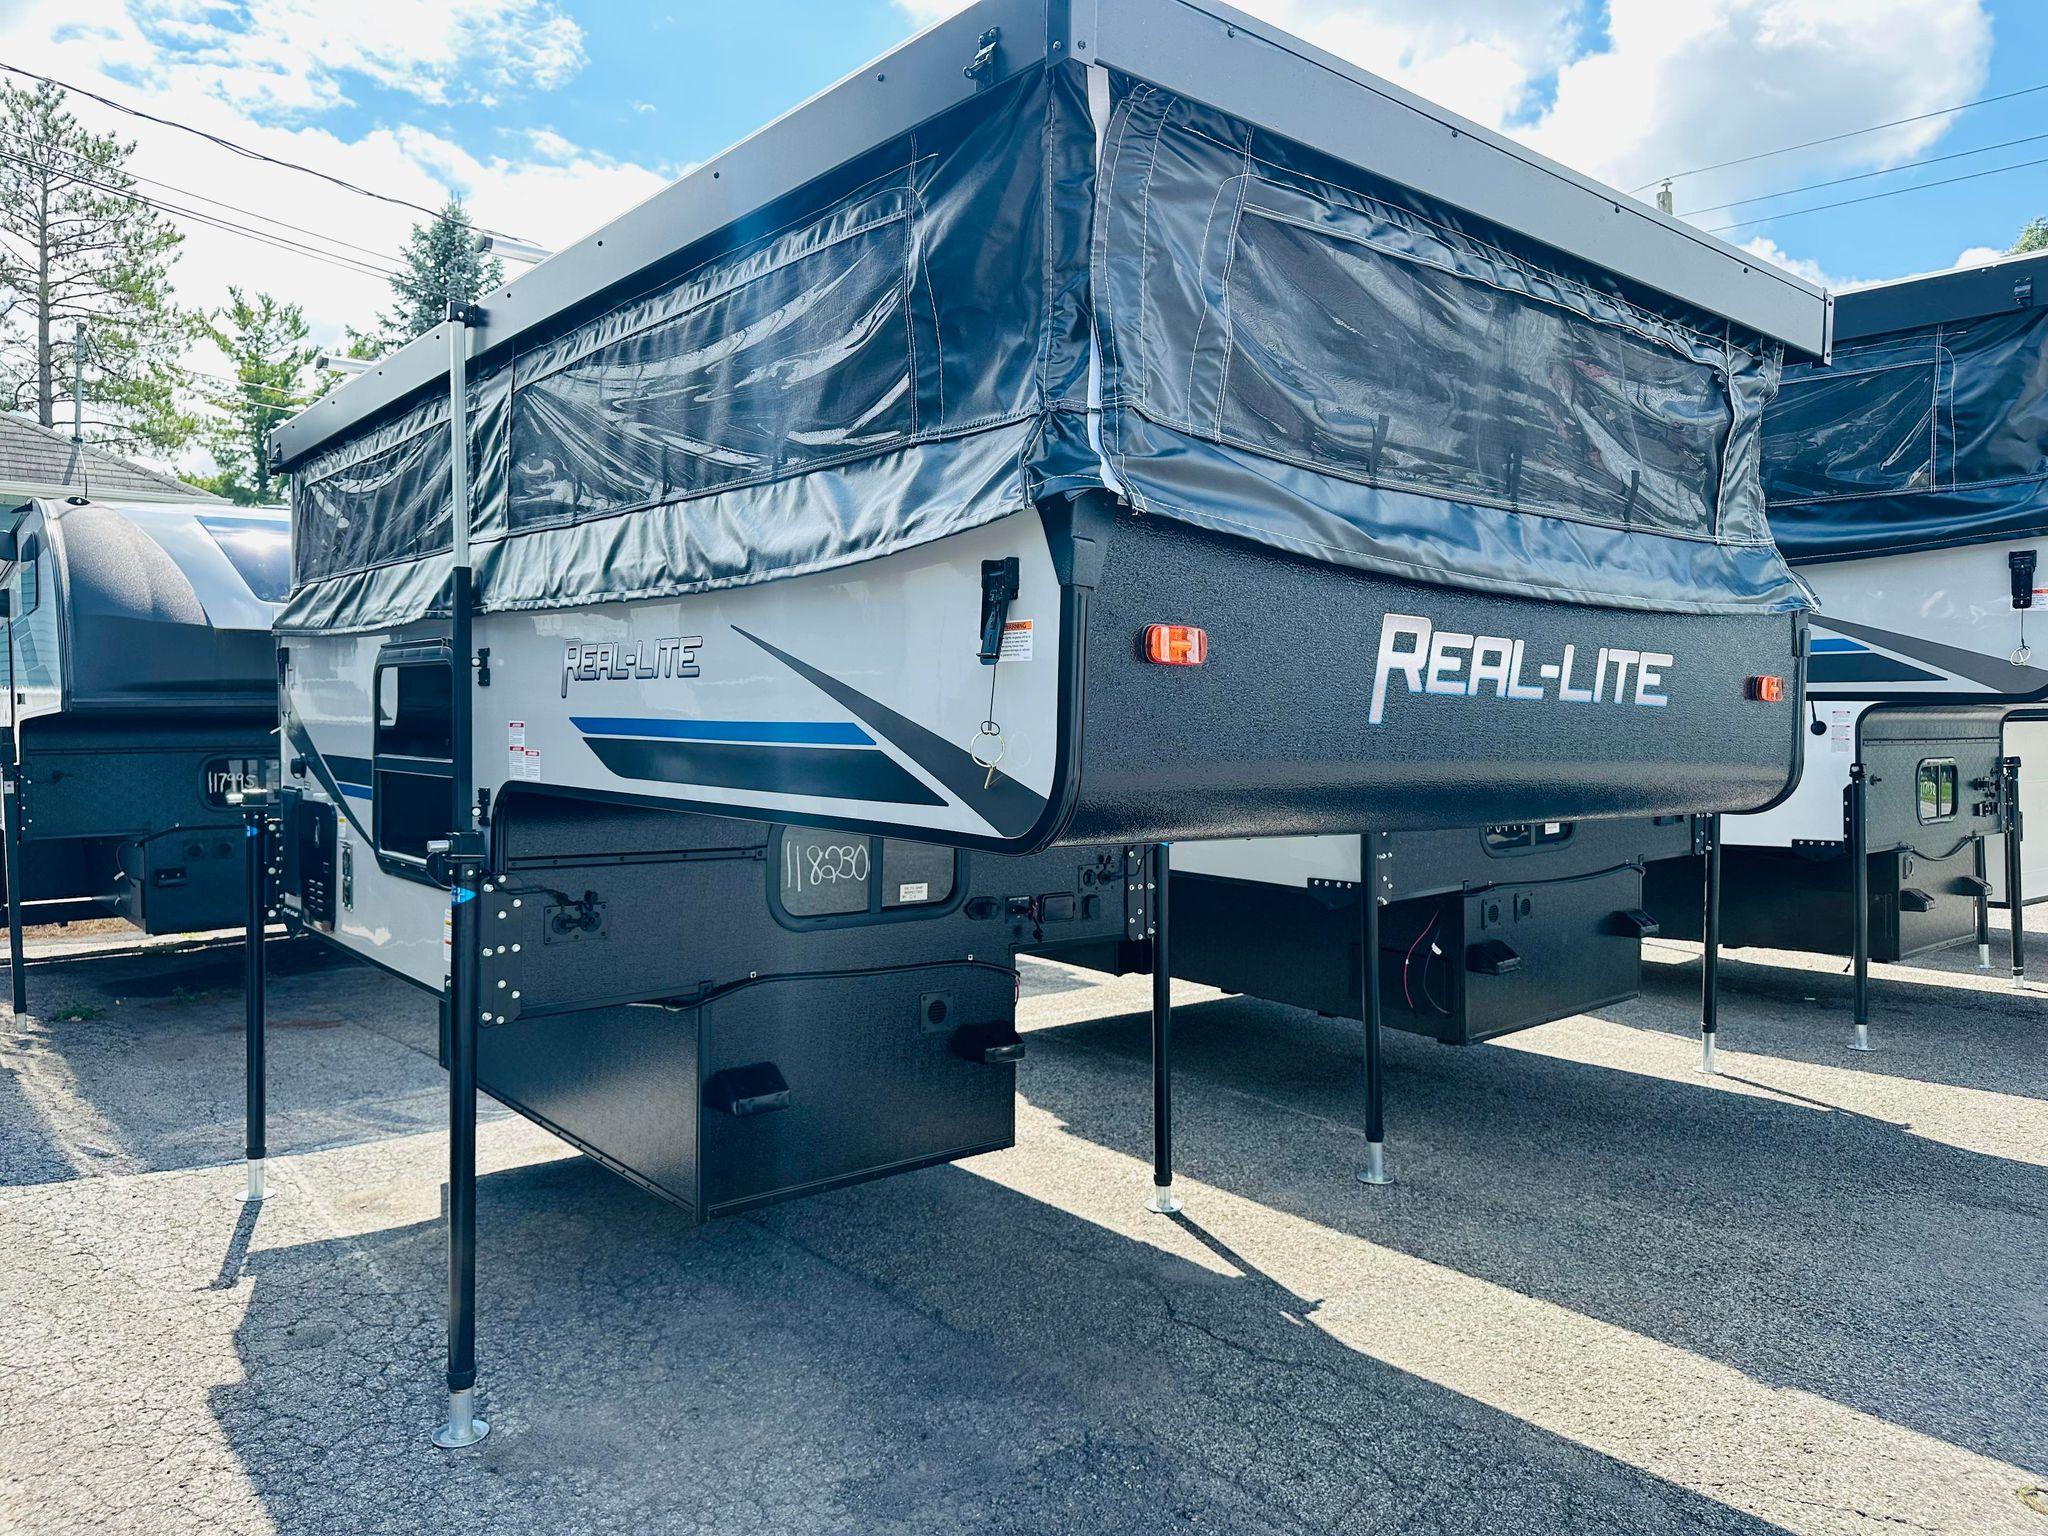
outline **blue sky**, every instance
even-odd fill
[[[953,0],[682,0],[662,6],[559,0],[0,0],[0,57],[424,204],[460,191],[483,222],[555,245],[571,240],[960,3]],[[1627,190],[1655,176],[2048,81],[2048,4],[2027,0],[1248,0],[1248,9]],[[2048,140],[1918,170],[1928,159],[2048,130],[2048,91],[1677,183],[1679,211],[1876,170],[1869,180],[1697,218],[1703,226],[1746,218],[1728,237],[1826,281],[1866,280],[1942,268],[1968,252],[2007,245],[2027,219],[2048,210],[2048,165],[1804,217],[1791,210],[2048,155]],[[80,103],[79,116],[138,139],[135,169],[198,195],[216,198],[367,248],[342,264],[194,226],[177,277],[187,303],[217,304],[232,280],[302,302],[321,341],[370,319],[386,295],[380,271],[404,239],[410,215]]]

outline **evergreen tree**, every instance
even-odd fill
[[[144,449],[169,457],[188,443],[197,423],[179,404],[179,357],[192,331],[173,301],[169,272],[182,238],[163,216],[139,200],[125,164],[135,145],[89,132],[65,109],[63,89],[43,83],[29,90],[0,82],[0,138],[10,152],[0,160],[0,406],[31,413],[45,428],[69,427],[74,382],[82,377],[86,435],[127,450]],[[84,363],[79,365],[76,331],[85,327]]]
[[[269,432],[303,408],[315,396],[303,383],[316,354],[307,342],[308,330],[300,306],[281,302],[265,292],[250,298],[239,288],[229,287],[229,303],[204,323],[206,332],[229,360],[234,381],[207,392],[217,414],[207,423],[206,440],[220,473],[208,482],[208,488],[242,503],[266,504],[278,500],[278,489],[269,467],[266,443]]]
[[[2027,224],[2008,253],[2017,254],[2040,250],[2048,250],[2048,217],[2037,217]]]
[[[390,280],[396,303],[382,321],[388,345],[397,347],[445,320],[449,301],[468,303],[503,281],[502,262],[484,253],[482,237],[476,233],[460,198],[452,198],[430,223],[414,226],[404,254],[404,268]]]

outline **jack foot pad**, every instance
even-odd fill
[[[440,1449],[458,1449],[470,1447],[482,1441],[489,1433],[489,1423],[474,1414],[474,1388],[450,1394],[450,1409],[448,1421],[433,1435],[433,1443]]]

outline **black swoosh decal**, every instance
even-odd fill
[[[1046,809],[1045,799],[999,771],[992,776],[964,748],[954,745],[919,724],[757,636],[735,626],[735,632],[765,650],[851,712],[867,726],[882,735],[1006,838],[1020,837],[1032,829]]]
[[[732,788],[766,793],[865,800],[927,806],[943,805],[945,801],[891,758],[877,749],[841,749],[585,736],[585,743],[609,771],[623,778]]]
[[[2031,666],[2017,667],[2002,658],[1846,620],[1816,616],[1814,626],[1837,632],[1899,652],[2002,693],[2034,693],[2048,686],[2048,671]]]
[[[307,764],[340,813],[368,844],[372,842],[371,834],[357,817],[324,757],[315,746],[293,707],[287,694],[284,701],[284,730],[287,739]]]

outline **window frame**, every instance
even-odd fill
[[[936,901],[892,906],[885,903],[882,876],[888,843],[918,843],[917,839],[893,838],[877,833],[850,832],[843,835],[843,841],[866,843],[868,855],[867,903],[860,911],[807,915],[791,913],[784,903],[782,870],[787,837],[831,832],[829,828],[777,824],[764,861],[766,896],[771,913],[779,925],[795,931],[923,920],[956,911],[966,899],[966,865],[962,850],[925,844],[951,856],[952,883],[948,895]]]
[[[446,640],[402,642],[384,647],[377,656],[368,701],[372,736],[371,773],[371,839],[379,861],[424,880],[427,851],[391,846],[386,830],[392,797],[387,793],[386,778],[394,776],[418,780],[433,780],[442,786],[444,806],[452,823],[454,817],[452,803],[454,770],[451,710],[450,756],[443,758],[387,751],[384,746],[385,724],[383,717],[382,694],[386,673],[411,669],[440,668],[450,681],[452,699],[453,676],[452,649]],[[452,826],[438,835],[451,835]],[[435,765],[443,765],[445,771],[436,771]]]

